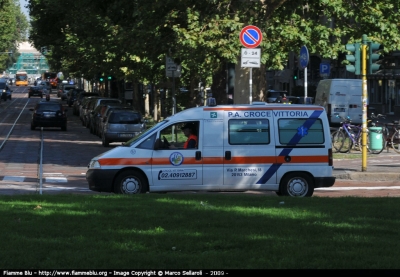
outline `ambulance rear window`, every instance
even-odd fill
[[[324,144],[324,138],[323,125],[321,119],[308,119],[293,118],[289,119],[278,119],[278,128],[280,144],[296,145],[301,144]]]
[[[229,121],[229,143],[232,145],[244,145],[270,144],[270,136],[269,121],[266,119],[261,120],[259,119],[253,119],[245,120],[233,119]]]

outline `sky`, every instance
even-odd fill
[[[27,16],[29,22],[29,13],[28,9],[23,6],[26,6],[28,4],[28,0],[19,0],[22,12]]]

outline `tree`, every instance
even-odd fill
[[[3,52],[0,55],[0,67],[4,70],[15,62],[14,55],[10,55],[10,53],[16,53],[18,43],[24,40],[28,25],[25,15],[23,15],[21,11],[17,0],[2,0],[0,3],[0,19],[1,17],[0,26],[0,52]]]
[[[212,76],[222,76],[228,62],[237,63],[241,47],[238,36],[241,29],[250,24],[258,26],[263,32],[261,73],[267,68],[282,69],[286,66],[289,52],[298,53],[302,45],[306,45],[311,54],[317,54],[323,58],[337,59],[344,50],[344,45],[349,41],[360,39],[363,33],[378,42],[383,43],[388,50],[400,49],[399,8],[399,0],[353,0],[349,1],[333,0],[310,1],[300,0],[256,0],[252,1],[236,0],[109,0],[92,1],[88,0],[75,1],[71,0],[31,0],[29,5],[32,22],[32,31],[30,37],[35,46],[52,45],[52,53],[49,58],[52,66],[59,68],[64,67],[70,71],[92,76],[99,72],[110,72],[119,79],[127,78],[145,83],[157,83],[165,80],[165,56],[170,53],[173,57],[180,60],[183,70],[182,77],[178,80],[183,84],[190,84],[192,101],[195,96],[193,92],[200,79],[209,86],[212,82],[221,83]],[[259,82],[256,93],[265,89],[265,83]]]

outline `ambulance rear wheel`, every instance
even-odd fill
[[[130,170],[128,171],[124,171],[119,174],[116,179],[114,185],[114,192],[118,194],[134,194],[145,193],[147,189],[147,182],[144,176],[139,172],[134,170]]]
[[[280,186],[280,192],[282,196],[303,197],[312,197],[314,190],[314,184],[312,178],[308,174],[300,172],[295,172],[286,175],[281,181]]]

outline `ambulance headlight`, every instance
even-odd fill
[[[99,160],[91,160],[88,166],[89,169],[97,169],[101,168],[101,166],[99,162],[97,161]]]

